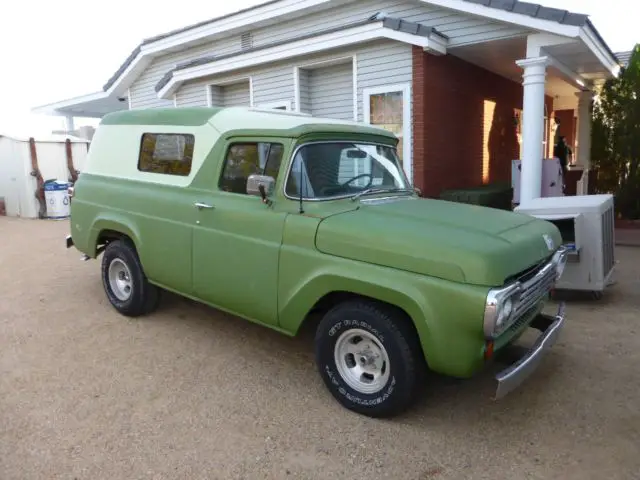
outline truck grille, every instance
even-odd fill
[[[614,239],[614,210],[611,206],[602,216],[602,250],[603,272],[604,278],[608,275],[614,267],[615,260],[614,255],[615,244]]]
[[[548,261],[534,272],[529,271],[524,275],[519,278],[522,283],[522,293],[518,302],[515,308],[515,318],[520,318],[525,315],[533,309],[548,295],[554,284],[556,279],[556,267]]]

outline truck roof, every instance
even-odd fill
[[[171,107],[165,108],[138,109],[115,112],[105,115],[101,121],[101,125],[174,126],[201,126],[208,123],[216,129],[221,135],[234,130],[252,131],[257,134],[295,137],[314,132],[357,133],[382,136],[392,139],[398,138],[392,133],[381,128],[351,121],[340,120],[316,117],[304,114],[279,110],[244,107]]]

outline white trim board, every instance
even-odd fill
[[[292,102],[289,100],[284,100],[280,101],[268,102],[256,105],[256,109],[282,109],[283,106],[286,111],[292,111]]]
[[[299,70],[300,70],[298,66],[293,66],[293,74],[294,96],[295,112],[301,113],[301,98],[300,85]]]
[[[184,82],[207,76],[217,75],[222,73],[296,57],[380,39],[387,39],[398,40],[396,31],[384,27],[380,21],[367,24],[321,35],[308,39],[299,40],[249,53],[241,54],[209,63],[188,68],[175,72],[170,80],[157,94],[159,98],[164,99],[169,98]],[[403,39],[426,50],[435,45],[429,38],[414,35],[404,34]],[[441,48],[439,43],[434,48]]]
[[[294,95],[296,107],[296,111],[300,113],[300,70],[313,70],[336,65],[348,64],[351,63],[353,72],[352,76],[353,94],[353,108],[354,112],[353,116],[353,120],[357,122],[358,120],[358,105],[357,58],[357,54],[346,56],[340,56],[318,61],[307,62],[299,64],[294,67]]]
[[[413,184],[413,161],[412,142],[413,132],[411,120],[412,120],[412,99],[411,97],[412,91],[410,83],[385,85],[368,88],[363,89],[363,122],[370,125],[370,105],[369,96],[384,93],[388,93],[401,91],[403,94],[403,128],[405,129],[402,140],[403,142],[403,164],[405,171],[410,183]]]
[[[359,107],[358,96],[358,59],[357,54],[353,54],[352,73],[353,97],[353,121],[358,122]]]
[[[240,83],[249,82],[249,93],[250,107],[254,107],[254,98],[253,77],[251,76],[243,75],[241,76],[236,76],[226,77],[219,80],[209,82],[204,86],[205,90],[207,106],[212,108],[213,104],[212,92],[211,87],[223,87]]]

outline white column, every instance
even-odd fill
[[[545,94],[546,70],[548,63],[548,57],[529,58],[515,62],[524,70],[523,76],[524,80],[523,84],[524,98],[523,96],[522,132],[523,150],[521,172],[520,205],[524,205],[533,199],[541,197],[543,160],[544,154],[543,148],[544,134]]]
[[[577,122],[577,138],[576,147],[577,151],[575,152],[576,163],[584,168],[584,173],[581,181],[579,181],[577,195],[586,195],[588,192],[588,176],[590,167],[591,143],[591,133],[592,121],[590,107],[593,97],[593,92],[587,90],[576,93],[578,99]]]
[[[66,115],[65,118],[65,128],[66,132],[73,132],[75,129],[74,121],[74,117],[71,115]]]

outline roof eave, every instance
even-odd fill
[[[525,2],[513,1],[494,2],[494,0],[419,0],[425,3],[435,5],[443,8],[492,19],[498,21],[521,26],[533,30],[582,40],[589,49],[598,59],[606,70],[608,75],[617,76],[619,69],[619,62],[614,53],[599,33],[587,15],[574,13],[563,10],[551,8]]]
[[[125,91],[138,76],[134,75],[145,69],[155,56],[161,55],[169,49],[204,41],[215,36],[229,32],[250,24],[254,26],[260,23],[311,8],[330,3],[332,0],[273,0],[204,22],[193,25],[144,40],[129,56],[107,82],[103,87],[104,91],[111,93]],[[146,59],[143,69],[137,68],[138,64]]]
[[[35,107],[31,109],[31,113],[39,114],[54,115],[67,108],[75,106],[82,103],[108,98],[108,92],[100,91],[89,94],[71,98],[48,104]]]
[[[171,99],[183,82],[194,79],[275,61],[279,61],[355,44],[381,38],[389,39],[418,46],[436,55],[446,55],[448,38],[436,30],[428,27],[410,22],[397,22],[395,18],[383,20],[369,20],[299,38],[294,41],[289,40],[263,46],[247,52],[230,54],[220,57],[207,57],[191,61],[165,73],[155,88],[159,99]],[[410,33],[413,26],[415,33]]]
[[[594,55],[595,55],[606,70],[609,77],[617,77],[620,71],[620,62],[615,54],[604,40],[590,20],[588,20],[585,25],[581,27],[580,38]]]

